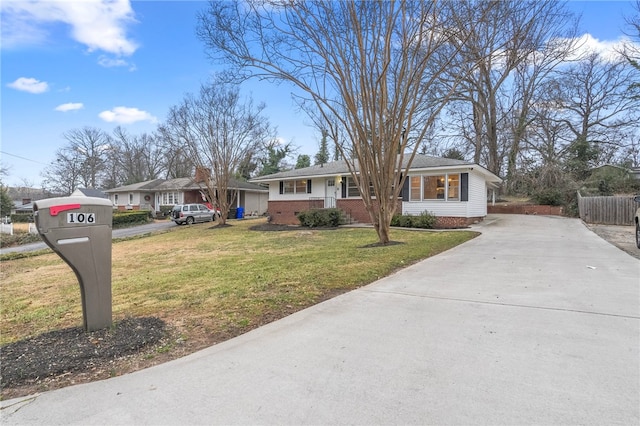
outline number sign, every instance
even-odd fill
[[[76,212],[72,213],[67,213],[67,224],[94,224],[96,221],[95,213],[89,213]]]

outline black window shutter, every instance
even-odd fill
[[[402,190],[401,192],[402,200],[405,201],[409,201],[410,187],[409,189],[410,181],[410,176],[407,176],[403,184]]]
[[[469,199],[469,173],[461,173],[460,179],[461,185],[461,201],[468,201]]]
[[[347,178],[343,178],[341,181],[341,198],[347,198]]]
[[[280,181],[279,184],[279,193],[282,194],[284,193],[284,185],[283,181]]]
[[[308,179],[307,182],[307,193],[311,193],[312,191],[312,183],[311,179]]]

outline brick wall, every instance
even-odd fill
[[[299,201],[268,201],[268,212],[272,223],[279,224],[285,224],[296,225],[300,223],[296,216],[299,212],[308,210],[313,207],[320,207],[312,205],[313,201],[307,200]],[[361,199],[337,199],[336,207],[342,210],[350,216],[352,222],[367,223],[371,222],[369,215],[366,210],[364,203]],[[401,213],[401,200],[398,200],[397,211]]]
[[[488,205],[487,209],[489,214],[509,214],[554,215],[562,216],[564,213],[564,208],[560,206],[537,205],[531,204],[516,204],[512,205],[506,204],[500,205]]]
[[[310,210],[310,200],[296,201],[269,201],[268,203],[268,212],[272,223],[278,224],[299,225],[300,223],[296,215],[302,211]]]

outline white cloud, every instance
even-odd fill
[[[634,44],[628,37],[621,37],[616,40],[600,40],[587,33],[583,35],[576,40],[577,49],[575,55],[569,59],[576,60],[589,54],[596,53],[600,54],[606,61],[615,61],[620,59],[621,57],[619,52],[623,51],[625,46]]]
[[[145,111],[140,110],[136,108],[132,108],[120,106],[107,111],[103,111],[98,116],[105,121],[110,123],[127,124],[131,124],[140,121],[149,121],[153,123],[157,122],[157,118]]]
[[[7,84],[8,87],[13,88],[17,90],[23,91],[35,94],[43,93],[49,90],[48,82],[42,82],[34,78],[21,77],[11,83]]]
[[[65,112],[83,109],[84,107],[83,103],[66,103],[58,106],[54,109],[56,111]]]
[[[128,56],[134,53],[138,46],[135,42],[129,39],[127,35],[127,26],[136,22],[132,8],[129,0],[94,0],[72,1],[24,1],[5,0],[0,5],[3,14],[2,37],[4,47],[12,47],[26,44],[43,43],[47,37],[46,25],[53,23],[63,23],[70,26],[71,37],[78,42],[87,46],[89,51],[99,50],[119,56]]]

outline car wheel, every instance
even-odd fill
[[[191,217],[187,217],[186,222],[187,225],[192,225],[194,222],[194,218],[190,216]]]
[[[636,244],[639,249],[640,249],[640,222],[636,223]]]

